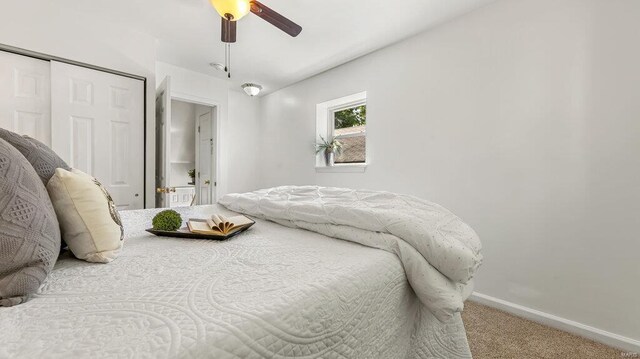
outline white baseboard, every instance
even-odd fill
[[[526,307],[493,297],[475,292],[468,298],[472,301],[491,307],[555,328],[568,332],[632,353],[640,353],[640,341],[609,332],[583,324],[556,316]]]

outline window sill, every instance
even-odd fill
[[[321,173],[364,173],[368,164],[364,163],[362,164],[339,164],[331,166],[316,166],[316,172]]]

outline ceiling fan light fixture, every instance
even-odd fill
[[[253,97],[253,96],[257,96],[263,88],[262,86],[257,84],[251,83],[246,83],[241,86],[245,93],[250,96]]]
[[[232,17],[231,21],[237,21],[249,13],[251,9],[250,0],[209,0],[212,5],[220,15],[221,17],[226,18],[229,13]]]

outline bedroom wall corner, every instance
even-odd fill
[[[640,310],[634,284],[640,276],[637,254],[640,250],[637,231],[640,165],[640,103],[638,95],[640,53],[637,21],[640,16],[640,1],[628,0],[565,0],[524,0],[520,1],[498,1],[431,30],[263,97],[261,108],[261,187],[290,184],[303,184],[378,189],[411,194],[437,202],[452,210],[477,230],[483,242],[485,262],[477,275],[476,290],[489,296],[635,340],[640,340]],[[316,104],[362,91],[367,91],[367,147],[371,157],[365,173],[316,173],[313,150]]]
[[[231,163],[228,167],[228,182],[225,193],[234,193],[251,191],[259,188],[259,180],[262,174],[261,161],[261,155],[259,151],[259,146],[262,138],[260,115],[261,97],[249,97],[242,90],[229,89],[229,125],[226,129],[225,138],[227,149],[227,154]]]

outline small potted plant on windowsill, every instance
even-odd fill
[[[195,183],[195,169],[192,169],[188,171],[188,174],[191,179],[191,182],[187,184],[192,185],[196,184]]]
[[[340,155],[342,148],[342,144],[335,138],[331,139],[331,141],[326,140],[320,135],[321,142],[316,144],[316,154],[323,152],[326,166],[334,166],[335,154]]]

